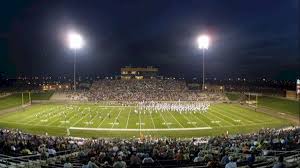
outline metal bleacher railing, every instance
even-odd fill
[[[61,151],[57,152],[55,156],[44,158],[43,158],[41,154],[30,155],[20,156],[10,156],[2,154],[0,154],[0,168],[7,168],[12,167],[17,168],[22,167],[26,168],[37,167],[41,167],[42,164],[46,164],[48,159],[54,158],[56,157],[66,155],[74,152],[76,151],[68,150],[64,150],[66,151]]]
[[[290,167],[299,166],[300,162],[299,164],[300,158],[300,149],[295,149],[297,150],[285,151],[278,151],[274,150],[268,151],[273,154],[270,156],[265,156],[267,159],[272,160],[276,160],[277,157],[282,156],[284,157],[284,160]]]

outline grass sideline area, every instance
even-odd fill
[[[46,91],[42,92],[35,92],[31,93],[31,96],[32,100],[49,100],[54,93],[54,91]]]
[[[15,94],[11,94],[11,95],[0,98],[0,110],[11,108],[19,106],[23,105],[22,104],[22,94],[20,93],[13,93]],[[24,103],[28,103],[29,102],[29,98],[28,95],[24,94]]]
[[[265,96],[260,96],[262,97],[258,97],[258,106],[261,106],[270,108],[275,110],[278,111],[285,113],[285,112],[289,114],[296,115],[300,114],[299,113],[299,103],[300,103],[299,101],[286,99],[273,97]]]
[[[241,93],[235,92],[226,92],[225,94],[228,98],[230,101],[236,101],[240,99],[241,95]]]
[[[19,106],[23,105],[22,104],[22,93],[14,93],[10,95],[0,98],[0,110],[11,108]],[[49,100],[51,96],[52,96],[54,92],[52,91],[48,91],[50,92],[35,92],[31,93],[31,99],[34,100]],[[28,103],[29,101],[29,94],[28,92],[24,92],[23,95],[24,100],[24,104]]]
[[[181,114],[174,111],[162,111],[150,113],[135,113],[136,106],[105,106],[101,104],[75,104],[71,105],[53,104],[37,104],[19,111],[3,114],[0,119],[0,127],[11,128],[18,128],[31,133],[40,134],[45,134],[46,132],[50,135],[66,135],[67,128],[74,127],[78,129],[70,129],[71,136],[84,137],[115,137],[126,138],[137,137],[141,135],[150,135],[156,137],[189,137],[212,136],[220,135],[228,132],[230,134],[255,132],[262,128],[272,127],[277,128],[291,125],[289,121],[254,111],[234,104],[227,104],[223,103],[211,105],[210,109],[205,113],[187,113]]]

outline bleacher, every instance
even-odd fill
[[[22,168],[20,167],[32,168],[36,167],[41,168],[49,168],[63,167],[67,160],[76,168],[79,168],[89,163],[97,165],[101,167],[111,167],[115,164],[127,165],[127,167],[142,167],[146,168],[155,167],[159,168],[186,167],[210,168],[212,164],[219,164],[223,163],[223,165],[229,162],[235,162],[238,167],[245,168],[251,165],[251,167],[271,168],[277,163],[278,157],[282,157],[287,168],[299,167],[300,162],[300,131],[299,127],[290,127],[282,129],[263,129],[257,133],[236,135],[229,137],[211,137],[196,139],[182,139],[160,138],[130,139],[101,139],[90,139],[66,137],[60,137],[38,136],[7,129],[1,131],[0,136],[0,159],[0,167],[7,168]],[[137,159],[137,166],[130,165],[133,158]],[[140,164],[147,159],[155,163]],[[24,140],[33,141],[36,143],[24,143]],[[206,139],[205,143],[200,143],[204,139]],[[53,152],[54,147],[57,152]],[[227,156],[227,160],[223,161]]]
[[[63,168],[65,159],[68,157],[74,168],[81,168],[83,164],[82,165],[82,160],[78,158],[78,151],[73,153],[63,154],[58,154],[57,156],[48,158],[44,160],[40,158],[40,155],[34,155],[14,157],[9,156],[0,154],[0,167],[3,168],[59,168]],[[276,151],[277,155],[269,156],[259,160],[255,161],[252,165],[253,168],[272,168],[275,162],[277,157],[284,154],[285,162],[288,168],[296,168],[299,166],[300,156],[300,149],[292,151]],[[208,163],[204,161],[195,163],[193,161],[187,160],[180,161],[174,160],[157,160],[152,164],[142,164],[138,166],[130,166],[130,160],[126,160],[127,168],[134,168],[138,167],[145,168],[164,168],[181,167],[185,167],[190,168],[188,167],[199,168],[208,168],[207,164]],[[237,166],[241,168],[248,168],[248,161],[240,161],[242,162],[237,162]],[[108,165],[103,167],[113,167]],[[224,165],[220,167],[225,167]]]

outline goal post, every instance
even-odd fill
[[[253,107],[257,108],[258,106],[258,96],[262,96],[262,94],[260,93],[256,93],[246,92],[248,93],[244,93],[247,98],[246,100],[246,104]]]

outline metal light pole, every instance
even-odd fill
[[[201,35],[197,40],[199,49],[202,49],[203,62],[202,77],[202,90],[205,90],[205,66],[204,61],[205,53],[205,49],[208,49],[210,40],[208,36],[206,35]]]
[[[204,70],[205,72],[205,67],[204,66],[205,66],[204,62],[204,58],[205,52],[204,48],[202,49],[203,53],[202,52],[203,59],[203,68],[202,72],[203,70],[202,79],[202,90],[205,90],[205,74]]]
[[[73,75],[74,78],[73,79],[74,91],[76,91],[76,58],[77,54],[76,56],[77,52],[76,54],[76,47],[74,50],[74,75],[73,73],[74,77]]]
[[[73,78],[74,76],[73,83],[75,92],[76,90],[76,64],[77,50],[83,47],[84,43],[82,38],[81,35],[75,32],[71,32],[68,34],[68,38],[69,48],[74,50],[74,66],[73,64],[74,71]]]

